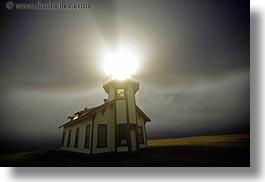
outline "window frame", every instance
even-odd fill
[[[90,148],[90,141],[91,129],[91,125],[89,124],[90,125],[86,125],[85,135],[85,139],[84,148]]]
[[[103,108],[102,111],[102,115],[103,117],[107,108]]]
[[[80,127],[77,127],[75,131],[75,140],[74,147],[77,148],[78,148],[79,140],[80,131]]]
[[[98,124],[97,140],[97,148],[103,148],[107,147],[108,139],[108,125],[106,124]],[[100,128],[103,127],[105,128],[105,132],[104,136],[105,138],[105,142],[103,143],[98,143],[101,141],[100,136],[101,138],[100,134],[101,135],[100,131],[101,133]]]
[[[138,143],[141,144],[145,144],[144,137],[143,127],[142,126],[138,126],[137,129],[137,135]],[[139,132],[140,129],[141,132]]]
[[[117,124],[117,128],[116,133],[117,131],[116,135],[117,133],[118,146],[127,146],[128,144],[127,133],[127,129],[126,124]],[[121,143],[122,138],[123,139],[127,142],[125,143]],[[122,132],[123,132],[125,133],[121,133],[121,128],[124,127],[122,130]]]
[[[65,138],[66,132],[67,131],[63,131],[63,134],[61,146],[64,147]]]
[[[72,130],[70,129],[68,133],[67,147],[69,148],[71,143],[71,136]]]
[[[117,88],[115,93],[116,97],[116,99],[120,99],[121,100],[126,98],[126,89],[124,88]],[[119,90],[123,90],[123,96],[120,96],[118,92]]]

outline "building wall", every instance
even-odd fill
[[[127,96],[128,102],[128,108],[129,122],[132,123],[136,124],[136,114],[135,99],[135,94],[132,86],[130,84],[128,87],[128,98]]]
[[[92,128],[92,119],[86,119],[82,121],[81,121],[74,125],[72,125],[68,127],[64,128],[64,132],[66,132],[65,138],[64,140],[64,144],[61,148],[61,150],[71,151],[76,152],[86,153],[89,154],[90,152],[90,148],[86,148],[84,147],[85,143],[86,125],[90,125]],[[74,147],[76,131],[76,127],[77,128],[80,127],[79,134],[79,138],[78,147],[76,148]],[[71,134],[70,147],[67,147],[67,145],[69,133],[70,129],[72,131]],[[90,139],[91,137],[91,131],[90,133]]]
[[[85,148],[86,125],[90,124],[91,128],[90,129],[90,140],[94,139],[93,140],[92,145],[93,146],[92,150],[92,154],[99,153],[107,152],[111,152],[115,151],[115,147],[114,122],[114,117],[113,110],[114,112],[114,107],[108,106],[105,111],[104,116],[102,111],[98,112],[95,118],[94,123],[93,125],[92,122],[92,118],[77,122],[77,123],[70,126],[64,128],[64,132],[66,132],[65,138],[64,140],[64,144],[61,148],[61,150],[84,153],[90,154],[91,150],[91,140],[90,143],[89,148]],[[98,124],[107,124],[107,147],[101,148],[97,148],[98,128]],[[74,147],[75,140],[76,130],[80,126],[78,147]],[[73,131],[72,132],[71,134],[70,147],[67,147],[68,136],[69,134],[69,130]],[[92,131],[92,125],[93,127],[93,132]]]
[[[113,88],[110,88],[109,90],[108,97],[109,101],[116,99],[115,98],[115,92]]]
[[[117,152],[128,152],[128,150],[129,150],[127,146],[123,146],[125,147],[117,147]]]
[[[134,127],[127,132],[131,132],[130,130],[136,130],[136,136],[138,136],[136,126],[141,126],[143,130],[143,136],[144,144],[139,144],[138,148],[143,148],[147,147],[146,135],[145,124],[144,120],[142,116],[138,116],[138,113],[136,113],[135,94],[134,90],[132,85],[128,85],[127,90],[127,102],[125,99],[121,100],[116,100],[115,104],[111,106],[106,107],[104,113],[103,111],[99,111],[94,118],[94,123],[92,118],[84,120],[70,126],[63,128],[66,133],[63,147],[60,148],[63,150],[92,154],[102,153],[109,152],[115,152],[115,135],[116,137],[115,130],[116,124],[124,124],[128,122],[127,120],[129,120],[130,127]],[[97,147],[98,139],[98,124],[107,124],[107,147]],[[90,124],[91,128],[90,133],[90,144],[89,148],[85,148],[85,143],[86,125]],[[74,147],[76,130],[80,126],[79,140],[79,144],[77,148]],[[127,146],[123,146],[117,147],[117,152],[124,152],[129,150],[131,144],[129,142]],[[112,88],[110,88],[109,91],[108,99],[111,100],[115,99],[115,90]],[[70,147],[67,147],[67,143],[70,128],[72,130]],[[132,135],[130,135],[126,138],[127,138]]]
[[[93,147],[92,154],[108,152],[114,152],[115,150],[115,134],[114,113],[114,107],[108,106],[105,111],[104,115],[103,116],[102,112],[98,112],[98,113],[95,118],[94,126],[93,139]],[[107,147],[102,148],[98,148],[97,146],[98,130],[98,124],[107,124]]]
[[[117,124],[127,123],[126,110],[126,100],[116,100],[116,106],[117,120]]]
[[[137,122],[139,127],[140,125],[143,129],[143,134],[144,144],[139,144],[139,148],[143,148],[147,147],[146,134],[145,123],[143,117],[140,116],[140,118],[138,118]]]

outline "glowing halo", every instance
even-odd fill
[[[123,80],[131,77],[131,75],[135,74],[139,67],[139,60],[135,52],[134,53],[131,49],[125,48],[121,48],[116,51],[112,52],[108,51],[104,54],[104,57],[103,66],[106,73],[112,76],[113,79]]]

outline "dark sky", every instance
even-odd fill
[[[136,47],[142,57],[140,69],[135,76],[140,82],[140,90],[136,96],[137,103],[153,121],[146,125],[149,138],[181,137],[185,136],[249,132],[250,106],[250,77],[249,73],[250,57],[249,29],[250,23],[249,1],[243,0],[125,0],[116,1],[91,0],[91,9],[84,10],[5,10],[5,4],[1,3],[0,21],[1,25],[0,34],[1,65],[0,80],[1,119],[0,124],[1,147],[23,146],[27,148],[52,148],[61,141],[61,131],[56,128],[66,121],[68,115],[85,107],[92,107],[103,103],[103,99],[107,97],[102,87],[102,81],[107,76],[102,69],[102,50],[106,47],[115,49],[120,43]]]

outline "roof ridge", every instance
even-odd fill
[[[89,117],[98,112],[99,110],[100,109],[114,102],[114,100],[110,100],[112,101],[109,101],[105,103],[95,107],[88,109],[91,111],[84,114],[84,115],[74,120],[69,121],[58,127],[60,128],[66,125],[80,120],[81,119],[86,118],[84,117]],[[68,117],[69,120],[71,117]]]
[[[94,109],[95,109],[109,103],[113,101],[112,99],[111,101],[109,101],[100,105],[94,107],[88,108],[86,107],[82,110],[76,112],[68,117],[69,118],[72,116],[77,114],[80,113]]]

